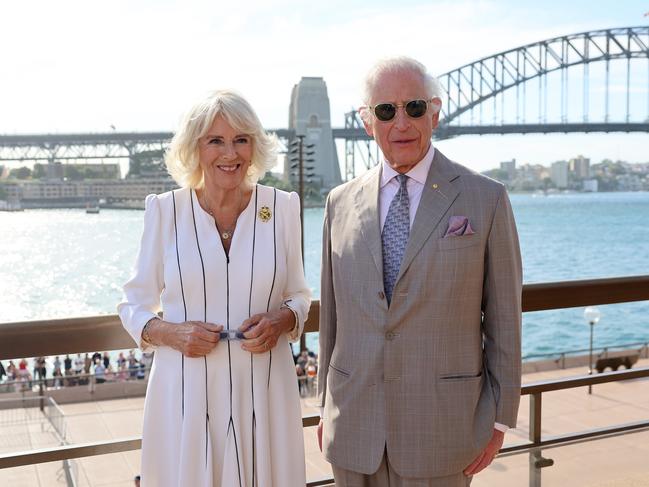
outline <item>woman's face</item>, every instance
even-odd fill
[[[241,186],[244,181],[251,162],[253,150],[252,143],[252,135],[237,132],[222,116],[217,116],[206,135],[199,140],[199,163],[204,175],[205,186],[208,190],[213,189],[230,190]]]

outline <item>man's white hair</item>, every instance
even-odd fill
[[[422,77],[426,91],[426,96],[428,100],[435,98],[442,99],[442,90],[438,80],[428,72],[425,66],[415,59],[405,56],[400,56],[381,59],[372,66],[365,77],[363,85],[363,102],[365,107],[361,108],[360,115],[366,122],[371,113],[367,107],[370,103],[379,78],[385,74],[389,73],[406,72],[412,72]],[[441,102],[439,105],[433,104],[433,108],[437,113],[441,108]],[[398,100],[383,100],[386,101],[400,101]]]

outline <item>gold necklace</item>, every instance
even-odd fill
[[[237,216],[235,219],[234,223],[231,227],[222,229],[216,219],[210,205],[206,203],[208,213],[211,215],[214,220],[216,226],[221,238],[226,241],[231,239],[234,232],[236,228],[237,220],[240,213],[243,200],[243,195],[241,190],[239,188],[239,200],[237,208]],[[207,200],[206,196],[204,196],[203,200]]]

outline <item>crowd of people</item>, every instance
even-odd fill
[[[136,350],[131,350],[126,354],[120,351],[116,360],[112,359],[108,352],[88,354],[77,354],[74,358],[67,354],[62,361],[60,356],[50,357],[37,357],[33,359],[33,366],[30,371],[28,359],[23,358],[16,362],[11,359],[6,367],[0,360],[0,383],[11,383],[15,390],[22,390],[31,389],[42,381],[46,387],[61,388],[59,387],[87,384],[93,375],[96,384],[137,379],[146,379],[153,360],[153,353],[146,352],[136,355]],[[299,390],[302,397],[313,396],[316,390],[317,364],[317,354],[307,349],[294,355],[294,359]]]
[[[298,355],[294,355],[295,364],[299,390],[301,397],[314,396],[316,392],[317,365],[317,355],[312,351],[307,349],[302,351]]]
[[[153,360],[153,354],[144,352],[138,357],[133,349],[126,354],[120,351],[116,360],[111,357],[108,352],[88,354],[78,353],[75,358],[67,355],[61,360],[61,356],[49,357],[37,357],[33,359],[33,366],[30,371],[29,362],[24,358],[19,360],[17,365],[12,359],[6,367],[0,361],[0,383],[12,384],[14,390],[28,390],[42,383],[47,387],[59,388],[61,387],[88,384],[92,377],[96,383],[100,383],[138,379],[146,379]]]

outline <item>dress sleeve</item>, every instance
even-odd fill
[[[139,249],[132,277],[123,287],[123,300],[117,305],[117,310],[124,327],[133,338],[138,346],[144,350],[149,349],[150,345],[142,340],[141,334],[145,325],[150,319],[157,317],[157,313],[160,309],[160,296],[164,286],[163,271],[163,258],[161,234],[160,202],[157,196],[153,194],[148,196],[145,201],[144,227]]]
[[[285,227],[287,247],[286,261],[287,271],[287,280],[283,295],[283,302],[297,314],[298,326],[287,336],[292,343],[298,340],[304,328],[304,323],[307,319],[311,301],[311,292],[306,282],[302,260],[301,241],[300,208],[300,202],[297,193],[293,192],[289,195],[288,213]]]

